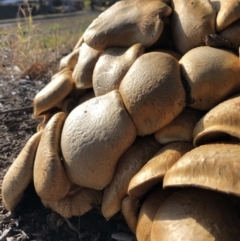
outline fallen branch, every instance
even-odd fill
[[[3,114],[9,113],[12,112],[16,112],[20,111],[31,110],[32,109],[33,111],[33,106],[25,106],[27,107],[23,107],[11,109],[2,111],[0,111],[0,115]]]

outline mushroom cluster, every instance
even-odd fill
[[[70,54],[61,59],[58,73],[54,75],[49,83],[34,97],[34,117],[42,119],[35,134],[31,137],[4,177],[2,188],[3,203],[8,210],[14,210],[29,183],[33,181],[35,189],[43,204],[67,218],[82,215],[88,211],[95,205],[100,205],[103,216],[108,220],[121,210],[130,229],[136,236],[138,241],[203,241],[238,241],[240,236],[240,220],[238,207],[240,190],[240,0],[123,0],[116,3],[97,17],[86,30]]]

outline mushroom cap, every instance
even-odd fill
[[[60,61],[59,69],[61,70],[65,68],[69,68],[69,69],[73,70],[78,60],[79,55],[79,51],[80,47],[74,50],[70,53],[62,58]]]
[[[135,61],[121,82],[119,90],[121,94],[126,107],[137,128],[138,135],[147,135],[155,132],[171,122],[175,117],[181,113],[185,106],[185,91],[181,81],[179,65],[177,60],[169,54],[157,52],[151,52],[142,55]]]
[[[22,198],[23,193],[29,184],[32,180],[33,176],[33,168],[36,151],[43,131],[39,131],[32,136],[27,142],[22,150],[12,164],[5,175],[3,179],[1,190],[2,196],[2,200],[3,204],[8,211],[13,211]]]
[[[60,140],[63,124],[66,118],[67,114],[63,112],[58,112],[49,120],[44,129],[42,135],[41,139],[39,143],[35,159],[33,173],[35,190],[41,199],[52,201],[56,201],[61,199],[69,192],[71,184],[65,172],[61,159]]]
[[[70,218],[73,216],[80,216],[91,210],[94,206],[100,205],[102,200],[102,191],[86,188],[82,188],[78,187],[75,191],[71,192],[61,199],[56,201],[49,201],[42,199],[42,203],[47,207],[58,213],[63,217],[66,218]]]
[[[133,63],[138,57],[144,53],[144,47],[140,44],[136,44],[128,48],[108,48],[103,52],[98,60],[94,69],[93,76],[93,87],[96,97],[107,93],[113,90],[117,90],[123,78]]]
[[[151,46],[159,37],[162,31],[163,25],[161,18],[171,15],[172,10],[169,6],[162,2],[157,0],[152,0],[150,1],[121,1],[117,2],[97,17],[91,24],[85,32],[83,36],[86,43],[93,48],[101,51],[109,47],[129,47],[137,43],[140,43],[147,47]]]
[[[215,33],[215,26],[216,12],[213,8],[209,1],[210,0],[196,0],[192,1],[184,0],[172,0],[172,6],[173,10],[171,22],[171,26],[174,44],[178,52],[184,54],[189,51],[189,50],[202,45],[203,40],[206,35]]]
[[[174,193],[160,206],[154,218],[151,233],[151,241],[167,240],[168,241],[204,241],[235,241],[239,240],[240,232],[239,226],[240,224],[240,220],[234,207],[225,196],[221,194],[199,189],[184,189]]]
[[[114,173],[118,159],[131,145],[134,141],[136,137],[136,127],[125,109],[120,95],[118,91],[112,91],[107,94],[102,96],[93,98],[76,107],[69,115],[66,120],[63,128],[61,142],[61,148],[64,160],[65,169],[70,180],[76,185],[97,189],[103,189],[106,185],[110,183]]]
[[[161,143],[162,144],[168,144],[172,142],[183,141],[192,142],[193,140],[193,131],[196,124],[203,115],[204,114],[200,111],[189,108],[185,108],[182,113],[175,118],[174,120],[154,134],[157,141]]]
[[[239,157],[240,153],[240,144],[222,144],[211,144],[199,146],[188,152],[179,159],[166,173],[163,180],[163,187],[178,186],[197,186],[203,188],[210,189],[221,192],[230,193],[235,195],[240,196],[240,174],[239,176],[240,161]]]
[[[193,142],[194,146],[198,146],[204,144],[228,139],[232,140],[236,139],[239,143],[240,139],[240,130],[239,126],[240,120],[240,94],[239,94],[219,104],[208,112],[207,114],[202,117],[196,125],[193,132],[193,138],[194,138]]]
[[[141,197],[156,184],[159,182],[161,182],[165,174],[186,152],[190,151],[193,147],[191,143],[185,142],[175,142],[167,145],[160,149],[154,156],[154,157],[149,160],[141,169],[131,180],[128,187],[128,195],[133,198],[139,198]]]
[[[122,202],[123,198],[127,195],[128,186],[133,176],[141,169],[143,165],[147,163],[161,147],[161,144],[157,142],[153,136],[148,136],[144,137],[139,137],[127,151],[119,158],[117,166],[112,180],[110,184],[105,188],[104,193],[102,207],[102,213],[105,218],[108,219],[121,210]]]
[[[38,117],[39,116],[44,112],[54,107],[55,106],[61,101],[72,91],[74,87],[74,83],[72,78],[69,72],[67,71],[55,76],[40,92],[38,92],[34,99],[34,117]]]
[[[74,69],[72,74],[72,78],[73,78],[77,88],[80,89],[84,89],[91,88],[92,86],[92,81],[93,71],[96,63],[101,53],[101,52],[94,49],[89,46],[85,43],[84,42],[81,46],[77,63]]]
[[[190,95],[192,100],[188,106],[197,109],[204,110],[208,110],[212,108],[219,103],[224,100],[228,97],[236,93],[240,88],[240,64],[237,55],[229,51],[206,46],[202,46],[191,50],[183,56],[179,62],[181,70],[182,78],[187,82],[189,86],[191,91]]]

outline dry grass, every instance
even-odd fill
[[[44,17],[40,20],[35,20],[31,17],[25,17],[23,22],[16,19],[16,24],[8,25],[0,25],[0,74],[6,74],[14,76],[23,74],[30,69],[38,73],[52,71],[50,72],[55,72],[59,62],[62,57],[70,52],[86,28],[99,13],[95,13],[88,11],[90,12],[81,12],[73,16],[68,14],[64,15],[60,18],[56,18],[45,20]]]

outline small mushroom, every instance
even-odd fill
[[[189,241],[216,241],[214,240],[223,241],[235,241],[239,240],[240,234],[240,228],[239,230],[240,220],[236,209],[225,196],[221,194],[199,189],[186,189],[174,193],[161,204],[154,218],[151,233],[151,241],[157,241],[161,240],[172,241],[180,240]]]
[[[163,188],[168,187],[191,186],[195,186],[204,188],[235,195],[240,196],[240,174],[239,176],[240,162],[239,156],[240,152],[240,144],[231,144],[225,143],[219,144],[211,144],[199,146],[183,155],[166,173],[164,177],[163,184]]]
[[[87,29],[83,35],[84,41],[86,43],[93,48],[102,51],[109,47],[129,47],[137,43],[141,43],[146,48],[152,45],[160,37],[163,27],[162,18],[169,16],[172,12],[171,8],[163,2],[156,0],[149,1],[121,1],[117,2],[97,17]]]
[[[46,125],[39,143],[36,155],[33,172],[35,189],[40,198],[46,200],[52,201],[56,201],[61,199],[69,192],[71,184],[65,172],[61,159],[60,140],[62,128],[67,115],[63,112],[59,112],[53,116]]]
[[[128,187],[128,195],[133,198],[137,199],[141,197],[157,183],[162,181],[165,174],[182,156],[193,148],[192,144],[187,142],[175,142],[167,145],[160,149],[154,156],[154,157],[149,160],[141,169],[131,180]]]
[[[29,184],[32,180],[33,176],[33,168],[36,151],[42,134],[42,130],[36,133],[29,139],[20,153],[8,170],[3,179],[2,186],[2,200],[3,204],[8,211],[13,211],[22,198],[23,193]]]
[[[239,126],[240,120],[240,94],[239,94],[219,104],[208,112],[207,114],[202,117],[196,125],[193,132],[193,139],[194,137],[193,143],[195,147],[200,145],[217,141],[224,141],[228,140],[240,142],[240,130]]]
[[[157,52],[151,52],[142,55],[135,61],[121,82],[119,90],[121,94],[126,107],[137,128],[138,135],[142,136],[154,133],[168,124],[181,113],[185,106],[185,91],[181,81],[179,64],[177,60],[169,54]]]
[[[63,57],[60,61],[59,69],[61,70],[65,68],[69,68],[69,69],[73,70],[74,68],[77,63],[79,55],[79,49],[81,48],[78,48],[76,49],[69,54]]]
[[[112,180],[110,184],[105,188],[104,193],[102,207],[102,213],[105,218],[108,219],[121,210],[122,200],[127,194],[128,186],[132,177],[141,169],[143,165],[147,163],[161,147],[160,143],[155,140],[153,136],[147,136],[145,137],[139,137],[127,151],[119,158],[117,166]]]
[[[124,107],[121,96],[118,91],[112,91],[107,94],[102,96],[93,98],[76,107],[69,115],[66,120],[63,128],[61,142],[61,148],[64,160],[65,169],[69,178],[74,184],[99,190],[102,189],[111,182],[118,160],[123,153],[132,145],[136,137],[136,127]]]

